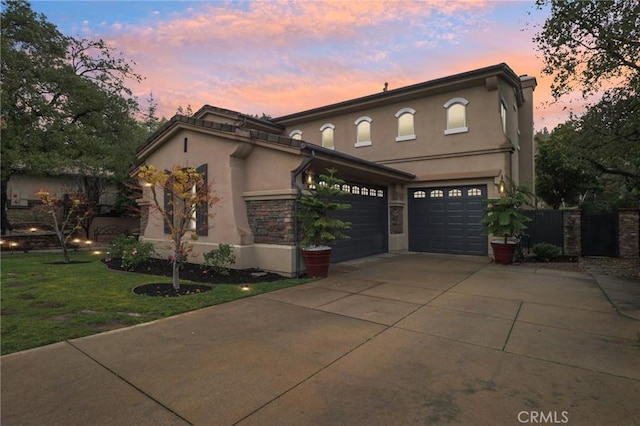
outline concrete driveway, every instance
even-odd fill
[[[332,266],[331,277],[312,283],[140,325],[2,357],[2,425],[227,425],[363,425],[440,424],[501,425],[553,423],[583,425],[640,424],[640,321],[618,314],[593,277],[583,274],[492,265],[484,258],[407,254]]]

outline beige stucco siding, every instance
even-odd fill
[[[292,187],[291,180],[291,173],[300,163],[302,159],[296,152],[271,148],[262,146],[256,146],[250,156],[244,160],[246,164],[247,180],[245,191],[258,191],[288,189]]]
[[[302,140],[321,145],[321,136],[320,127],[327,122],[335,125],[334,138],[336,150],[368,160],[382,162],[393,159],[432,155],[440,155],[464,151],[472,151],[495,146],[502,143],[506,140],[501,128],[498,91],[488,91],[484,86],[480,86],[421,99],[406,101],[372,109],[355,111],[348,114],[325,118],[305,123],[298,123],[287,128],[284,133],[288,134],[294,130],[303,130]],[[447,101],[457,97],[463,98],[469,101],[466,112],[468,132],[449,135],[445,135],[446,123],[446,110],[443,106]],[[403,108],[411,108],[416,111],[414,116],[416,139],[396,143],[398,123],[395,114]],[[371,126],[372,146],[356,147],[356,131],[355,120],[364,115],[372,119]]]
[[[209,183],[213,183],[213,193],[220,199],[210,211],[215,217],[209,220],[210,228],[207,236],[199,236],[193,247],[192,262],[202,262],[204,253],[216,248],[221,243],[233,244],[237,268],[262,268],[290,275],[293,250],[282,245],[274,246],[271,255],[266,244],[255,245],[253,233],[248,222],[245,194],[253,194],[252,199],[292,198],[291,171],[297,167],[302,159],[292,148],[264,146],[246,138],[198,131],[187,129],[178,129],[163,143],[161,149],[156,149],[145,159],[145,163],[160,169],[171,169],[175,164],[196,167],[207,164]],[[164,233],[163,218],[157,212],[150,215],[143,239],[154,243],[163,257],[170,255],[169,236]],[[187,152],[184,151],[184,138],[187,138]],[[150,193],[148,188],[145,192],[145,198],[149,199]],[[273,262],[276,251],[280,260]],[[162,192],[157,195],[162,203]]]

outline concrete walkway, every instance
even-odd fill
[[[492,265],[482,258],[410,254],[332,266],[331,277],[309,284],[188,313],[152,323],[69,341],[2,357],[2,425],[307,425],[372,425],[433,424],[508,425],[552,422],[577,425],[640,424],[640,321],[619,314],[596,281],[585,274]]]

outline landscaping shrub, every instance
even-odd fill
[[[235,263],[235,257],[232,246],[228,244],[220,244],[219,247],[203,254],[205,261],[202,266],[205,269],[211,269],[215,274],[224,275],[229,275],[229,269],[231,265]]]
[[[539,243],[533,246],[532,250],[538,260],[545,262],[551,261],[555,259],[560,256],[562,252],[561,248],[552,244],[548,243]]]
[[[123,269],[130,269],[147,261],[156,254],[154,247],[151,243],[144,242],[140,242],[134,239],[122,235],[114,238],[110,243],[108,256],[112,259],[121,259],[121,265]]]

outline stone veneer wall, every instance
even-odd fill
[[[393,206],[393,204],[390,208],[390,234],[401,234],[404,232],[403,223],[403,206]]]
[[[619,257],[638,258],[640,255],[640,211],[636,210],[623,210],[619,212]]]
[[[247,203],[247,211],[248,221],[254,236],[254,243],[271,244],[295,245],[294,236],[294,200],[250,200],[245,202]]]
[[[563,219],[564,254],[571,256],[580,256],[582,251],[581,242],[581,212],[577,210],[575,211],[564,211]]]

